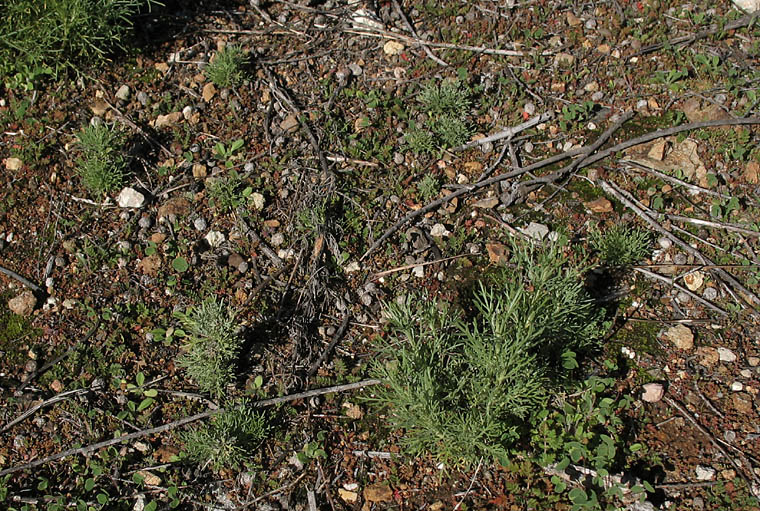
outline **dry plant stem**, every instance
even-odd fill
[[[315,375],[318,370],[338,343],[343,337],[349,324],[351,318],[351,314],[347,313],[338,329],[335,333],[330,343],[317,360],[312,364],[307,373],[307,377],[311,377]]]
[[[675,409],[685,418],[695,426],[703,435],[707,437],[710,441],[733,466],[745,481],[750,492],[757,497],[755,488],[760,489],[760,478],[754,472],[751,465],[744,458],[743,464],[749,468],[745,471],[742,467],[707,429],[697,422],[686,409],[669,397],[665,396],[662,400]],[[746,473],[749,473],[755,484],[753,485]]]
[[[661,49],[666,45],[671,46],[682,44],[688,44],[715,34],[721,31],[727,31],[745,27],[749,25],[758,17],[758,13],[746,15],[721,27],[714,25],[707,29],[700,31],[693,35],[677,37],[669,40],[665,43],[658,43],[642,48],[631,56],[639,56]]]
[[[477,139],[452,149],[450,150],[453,152],[457,152],[488,143],[500,140],[506,138],[511,138],[523,131],[553,118],[555,114],[552,112],[547,112],[532,118],[525,122],[513,127],[504,128],[498,132],[483,138]]]
[[[723,223],[677,215],[665,214],[666,218],[680,222],[684,222],[702,226],[715,228],[735,232],[754,237],[760,237],[760,232],[747,229],[735,224]]]
[[[674,280],[659,274],[637,267],[634,270],[652,279],[659,280],[682,292],[687,294],[700,303],[712,310],[724,316],[729,314],[721,308],[689,290],[681,285],[677,284]]]
[[[250,227],[244,219],[245,209],[240,206],[237,211],[238,222],[242,228],[244,234],[257,244],[263,253],[272,261],[274,265],[280,268],[284,267],[284,261],[276,254],[272,248],[268,246],[266,242],[262,240],[258,234]]]
[[[94,335],[100,324],[100,317],[96,315],[96,320],[94,324],[84,337],[69,347],[64,353],[45,364],[26,379],[15,391],[17,393],[22,392],[29,384],[46,371],[60,362],[70,355],[77,347],[84,343]]]
[[[499,175],[460,189],[445,197],[436,200],[423,207],[404,216],[384,232],[369,248],[359,260],[364,260],[401,227],[413,219],[428,212],[453,199],[475,191],[481,188],[528,173],[578,155],[585,155],[581,159],[559,171],[565,173],[572,169],[577,170],[590,165],[624,149],[659,138],[672,135],[686,131],[702,128],[729,125],[737,125],[760,124],[760,117],[698,122],[655,131],[616,145],[598,153],[591,155],[586,147],[571,150],[552,156],[528,166]]]
[[[393,4],[395,9],[403,21],[409,31],[416,39],[421,40],[413,26],[410,22],[397,0],[393,0]],[[447,67],[450,65],[435,55],[426,44],[422,43],[421,46],[429,58],[437,63],[442,66]]]
[[[410,45],[426,45],[432,48],[441,48],[475,52],[483,54],[522,57],[533,53],[514,50],[496,49],[483,47],[426,41],[419,38],[411,37],[383,30],[376,30],[369,27],[365,30],[348,29],[343,32],[354,34],[402,41]],[[545,51],[540,55],[551,55],[555,52]]]
[[[732,197],[712,190],[706,189],[678,179],[661,172],[646,165],[628,160],[620,160],[620,163],[635,167],[638,169],[651,174],[667,182],[686,188],[695,192],[708,195],[726,199],[730,199]]]
[[[318,141],[313,132],[304,118],[302,113],[290,96],[287,92],[279,87],[272,71],[268,67],[264,66],[262,68],[265,72],[269,82],[269,86],[272,93],[280,98],[296,116],[302,129],[306,135],[312,146],[317,154],[323,174],[323,178],[326,179],[332,175],[324,153],[321,149]]]
[[[482,465],[483,460],[482,456],[479,461],[475,471],[471,479],[468,487],[464,494],[460,500],[453,509],[453,511],[457,511],[460,507],[469,494],[473,486]]]
[[[113,105],[105,99],[105,90],[104,93],[104,98],[102,98],[105,104],[115,112],[120,120],[136,131],[139,132],[142,137],[155,146],[160,148],[166,157],[172,157],[173,155],[171,151],[140,127]]]
[[[686,252],[691,255],[707,264],[714,265],[715,263],[690,245],[679,238],[663,227],[632,200],[626,197],[621,193],[612,185],[601,179],[597,181],[607,194],[611,195],[621,202],[649,224],[654,230],[668,238]],[[742,293],[741,299],[747,303],[752,309],[753,305],[760,305],[760,299],[753,293],[734,278],[731,274],[720,268],[713,268],[714,273],[736,290]]]
[[[38,293],[42,293],[43,291],[40,287],[30,281],[17,273],[11,270],[4,267],[0,266],[0,271],[6,275],[20,282],[27,287]]]
[[[3,433],[15,425],[21,422],[35,413],[40,409],[46,407],[74,396],[84,394],[89,392],[94,389],[86,388],[81,389],[76,389],[63,392],[44,401],[38,403],[30,408],[14,419],[7,423],[0,429],[0,433]]]
[[[435,264],[446,262],[452,260],[470,256],[467,253],[458,255],[421,263],[405,265],[376,273],[371,276],[370,280],[373,281],[378,279],[384,276],[399,272],[404,271],[418,267],[422,267]]]
[[[226,409],[210,410],[156,427],[139,431],[119,437],[77,448],[70,449],[56,454],[21,465],[5,469],[0,472],[0,477],[5,475],[32,468],[54,461],[74,455],[85,454],[96,451],[102,448],[175,429],[184,425],[204,419],[222,412]],[[261,400],[250,404],[255,408],[261,408],[283,403],[325,394],[343,392],[381,384],[380,380],[368,379],[350,384],[327,387],[270,399]]]

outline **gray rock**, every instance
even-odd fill
[[[531,222],[527,227],[520,229],[523,233],[532,238],[537,240],[541,240],[548,235],[549,229],[546,225],[534,222]]]
[[[152,219],[148,216],[142,216],[138,222],[138,224],[140,228],[145,229],[150,228],[152,224]]]
[[[696,470],[695,468],[696,477],[698,481],[709,481],[714,479],[716,474],[716,470],[714,468],[701,465],[697,465]]]
[[[37,300],[32,291],[26,289],[24,292],[8,301],[8,307],[13,313],[22,316],[29,316],[33,311],[37,303]]]
[[[115,94],[116,98],[123,101],[127,101],[130,95],[130,87],[125,84],[120,87]]]
[[[277,247],[283,244],[285,240],[284,235],[281,233],[277,233],[272,236],[271,241],[271,245],[275,247]]]
[[[149,99],[148,94],[143,91],[141,91],[137,93],[136,97],[138,102],[143,106],[147,106],[148,101]]]
[[[197,231],[204,231],[207,227],[207,222],[201,217],[199,217],[195,219],[193,223],[194,227]]]
[[[723,347],[718,347],[717,349],[719,356],[720,361],[725,362],[732,362],[736,361],[737,357],[730,349]]]
[[[130,187],[125,187],[120,193],[117,199],[118,205],[123,208],[139,208],[143,206],[145,202],[145,196],[141,193]]]
[[[709,286],[707,287],[706,287],[703,293],[703,297],[707,300],[715,300],[718,296],[718,292],[716,288]]]

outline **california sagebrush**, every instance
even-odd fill
[[[184,448],[182,457],[214,470],[225,468],[235,469],[249,459],[251,450],[256,448],[265,437],[269,427],[267,419],[264,413],[253,410],[249,403],[243,402],[232,406],[212,418],[210,423],[198,428],[182,433],[180,437],[184,444]]]
[[[94,195],[99,196],[116,189],[122,185],[127,173],[128,162],[123,153],[124,135],[117,130],[102,124],[86,126],[77,136],[81,152],[81,156],[78,161],[78,172],[84,186]]]
[[[235,320],[235,314],[224,303],[213,298],[209,298],[186,312],[174,314],[180,319],[185,335],[184,353],[177,360],[178,365],[186,369],[188,375],[203,391],[220,397],[228,384],[232,382],[234,375],[234,364],[242,343]]]
[[[544,408],[551,390],[561,386],[569,371],[577,366],[576,352],[594,348],[602,332],[602,312],[596,309],[584,290],[580,270],[569,263],[558,245],[539,249],[515,245],[509,265],[479,282],[471,295],[471,300],[458,306],[439,300],[429,300],[423,296],[408,296],[402,303],[387,304],[388,336],[377,342],[380,355],[372,365],[372,374],[383,382],[369,399],[387,412],[392,427],[405,431],[402,441],[410,454],[430,453],[438,460],[450,466],[466,466],[477,462],[481,457],[507,459],[510,446],[523,434],[521,430],[532,415]]]

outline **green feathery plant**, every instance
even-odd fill
[[[437,146],[448,148],[458,146],[466,142],[472,133],[472,128],[466,119],[471,103],[471,90],[462,80],[445,80],[438,84],[431,82],[424,87],[417,98],[421,106],[422,111],[427,114],[426,129],[417,126],[411,121],[409,130],[405,137],[405,141],[411,151],[421,154],[433,154]]]
[[[626,267],[635,264],[648,256],[651,252],[652,238],[651,233],[645,230],[620,224],[616,224],[603,232],[594,227],[590,232],[589,241],[592,248],[599,253],[600,260],[606,265],[612,267]]]
[[[385,314],[388,320],[388,336],[378,342],[377,348],[381,354],[372,365],[372,374],[384,382],[369,399],[386,412],[393,428],[404,430],[403,445],[413,455],[430,452],[438,461],[457,467],[472,465],[482,457],[506,460],[511,446],[521,435],[531,416],[545,407],[550,390],[562,386],[568,379],[568,372],[577,367],[576,352],[595,348],[602,332],[602,311],[596,310],[583,287],[580,270],[569,263],[558,245],[539,249],[514,244],[510,264],[477,284],[464,311],[444,301],[430,300],[423,296],[408,296],[403,303],[387,304]]]
[[[235,314],[222,302],[211,297],[185,313],[174,313],[179,319],[186,335],[185,339],[184,352],[177,360],[178,365],[186,369],[188,375],[202,390],[216,396],[224,395],[225,388],[234,378],[234,363],[238,355],[242,342],[235,320]]]
[[[78,172],[85,187],[94,195],[99,196],[112,191],[121,186],[126,178],[128,162],[122,151],[125,136],[120,132],[102,124],[86,126],[77,136],[78,141],[81,148],[82,154],[78,162]]]
[[[243,67],[247,61],[247,55],[239,46],[226,46],[218,51],[205,70],[206,77],[219,87],[231,87],[237,85],[242,82],[244,76]]]
[[[197,429],[192,429],[179,435],[184,444],[184,450],[181,457],[210,468],[215,471],[225,468],[236,469],[249,458],[249,452],[257,447],[266,436],[270,425],[265,414],[252,409],[249,404],[244,402],[233,406],[214,416],[209,423]]]
[[[132,17],[143,7],[149,7],[160,3],[152,0],[8,0],[1,3],[4,12],[0,19],[0,75],[11,82],[21,85],[43,74],[54,74],[67,69],[78,70],[82,66],[102,61],[110,51],[124,47],[124,43],[132,29]]]

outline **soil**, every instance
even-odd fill
[[[0,471],[123,434],[138,432],[208,410],[214,400],[200,393],[175,361],[182,345],[175,313],[214,295],[234,309],[245,339],[230,397],[269,398],[366,379],[375,337],[383,335],[383,303],[415,290],[454,301],[485,270],[501,263],[510,243],[534,222],[564,236],[577,253],[582,253],[595,226],[637,225],[653,231],[653,250],[633,269],[597,275],[594,294],[606,303],[613,326],[598,357],[620,360],[616,392],[636,397],[628,441],[646,446],[646,456],[626,474],[650,482],[649,509],[757,509],[760,489],[758,302],[758,133],[756,124],[690,130],[621,151],[512,197],[497,183],[458,197],[410,220],[367,254],[384,232],[405,215],[472,183],[491,165],[494,176],[591,143],[629,111],[634,117],[617,128],[602,149],[655,130],[687,123],[757,117],[758,24],[687,38],[743,17],[730,3],[630,1],[588,3],[400,2],[377,3],[196,2],[194,7],[168,5],[138,19],[135,48],[94,69],[41,84],[33,91],[3,88],[0,110],[4,185],[0,191],[0,265],[38,285],[35,311],[23,318],[5,307],[25,287],[17,278],[1,273],[0,357],[1,423],[6,425],[29,409],[34,412],[0,431]],[[390,430],[381,413],[367,402],[370,388],[297,399],[270,410],[271,436],[252,454],[250,469],[213,471],[177,460],[183,444],[173,430],[9,474],[2,484],[9,507],[33,509],[144,509],[154,501],[158,509],[574,509],[571,501],[554,498],[552,476],[519,459],[506,467],[489,461],[462,471],[403,453],[403,432]],[[403,135],[426,119],[417,96],[425,85],[458,78],[473,92],[467,117],[475,140],[548,112],[553,117],[505,139],[463,150],[414,153]],[[102,197],[90,194],[79,177],[77,133],[91,123],[104,123],[125,132],[130,174],[121,186]],[[250,54],[242,84],[212,92],[203,70],[223,45],[238,45]],[[604,193],[599,180],[611,183],[642,207],[652,208],[661,227],[710,259],[709,263],[655,230],[619,197]],[[125,413],[138,372],[159,395],[146,412]],[[211,196],[212,181],[235,175],[241,180],[232,204]],[[128,185],[147,197],[140,208],[118,207],[117,196]],[[642,384],[663,383],[665,396],[654,403],[641,400]],[[679,324],[693,334],[693,346],[677,345],[667,333]],[[315,440],[324,452],[302,463],[293,458]],[[376,13],[378,25],[358,25],[357,10]],[[536,170],[537,177],[551,174],[568,161]],[[243,146],[226,157],[223,151],[238,139]],[[207,241],[211,230],[224,234],[218,244]],[[431,235],[441,223],[449,235]],[[115,95],[126,84],[127,100]]]

